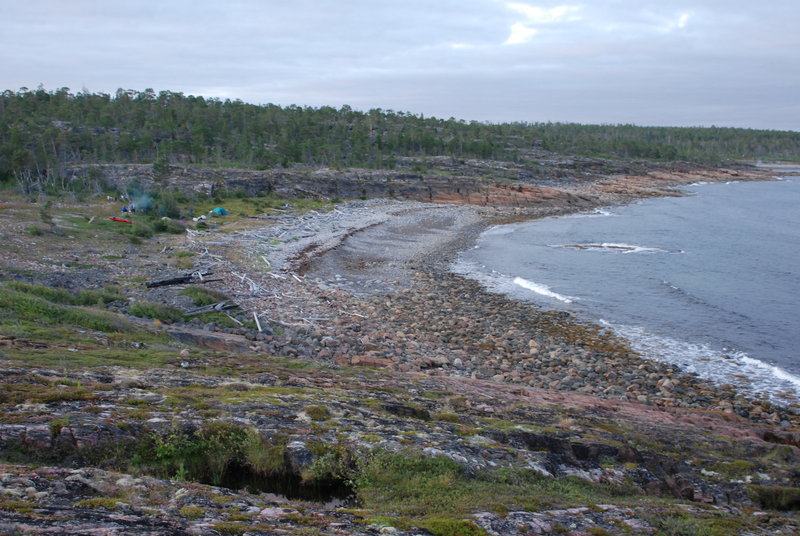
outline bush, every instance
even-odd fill
[[[247,463],[246,455],[248,448],[258,436],[255,431],[221,421],[214,421],[198,431],[176,428],[165,434],[153,433],[140,444],[137,453],[133,458],[134,465],[151,471],[159,476],[219,484],[227,467],[234,462],[241,464]]]
[[[752,485],[748,487],[748,491],[754,501],[764,508],[781,511],[794,510],[800,510],[800,488],[793,487]]]
[[[180,208],[177,200],[174,194],[168,191],[162,191],[156,195],[154,200],[153,211],[156,215],[161,217],[176,218],[180,217]]]
[[[153,236],[155,232],[153,228],[146,223],[140,221],[136,221],[128,227],[127,233],[135,237],[140,238],[149,238]]]
[[[153,222],[152,227],[155,233],[183,234],[186,230],[186,226],[165,216]]]

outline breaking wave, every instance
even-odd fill
[[[516,277],[512,280],[514,284],[543,296],[555,299],[564,303],[572,303],[576,298],[559,294],[553,291],[546,285],[538,284],[520,277]]]
[[[560,218],[588,218],[605,217],[614,216],[614,213],[606,209],[601,208],[597,208],[588,212],[581,212],[560,216]]]
[[[633,245],[622,243],[587,243],[585,244],[563,244],[550,246],[560,248],[569,248],[582,250],[605,251],[624,253],[672,253],[668,251],[660,248]]]
[[[478,281],[487,289],[496,292],[503,293],[525,299],[520,293],[520,288],[560,302],[567,305],[579,299],[576,297],[563,295],[553,291],[550,287],[527,280],[521,277],[510,276],[494,270],[487,272],[486,266],[471,262],[457,261],[451,265],[450,270],[454,273],[462,275]]]
[[[778,367],[754,358],[743,352],[720,350],[705,344],[692,343],[650,333],[642,327],[626,325],[615,325],[601,320],[601,324],[610,328],[618,335],[628,340],[631,344],[632,348],[646,358],[678,366],[682,370],[721,384],[732,384],[744,393],[762,393],[785,402],[794,403],[800,398],[800,378]]]

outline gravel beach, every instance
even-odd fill
[[[479,233],[493,224],[554,214],[559,209],[528,210],[378,200],[340,204],[333,212],[274,218],[264,227],[227,237],[224,242],[201,246],[201,237],[196,237],[196,246],[205,248],[217,271],[228,268],[232,273],[223,279],[236,283],[225,290],[236,294],[239,302],[259,313],[265,329],[254,341],[258,349],[283,355],[353,365],[384,367],[408,373],[469,378],[658,406],[714,409],[773,424],[798,422],[798,405],[780,407],[758,393],[745,396],[730,385],[720,385],[680,371],[677,367],[641,358],[622,341],[598,327],[563,312],[550,311],[485,291],[478,283],[450,272],[449,266],[457,253],[471,247]],[[215,251],[234,253],[247,268],[246,274]]]

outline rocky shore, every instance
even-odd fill
[[[666,407],[706,408],[737,414],[759,421],[785,425],[798,422],[799,404],[774,404],[762,393],[743,393],[732,385],[720,385],[681,372],[678,367],[640,358],[625,342],[597,327],[562,312],[548,311],[485,291],[479,284],[449,271],[454,255],[470,246],[480,231],[493,224],[574,211],[570,206],[508,207],[377,201],[342,204],[332,213],[307,215],[298,220],[287,218],[274,225],[214,240],[220,258],[232,251],[252,269],[240,284],[229,289],[281,329],[281,336],[268,336],[257,345],[260,350],[336,363],[385,367],[403,372],[462,377],[587,394]],[[751,178],[735,172],[717,172],[609,179],[579,190],[589,206],[623,202],[645,195],[679,195],[674,186],[693,182]],[[764,179],[764,174],[754,173],[753,179]],[[206,265],[219,269],[219,261]],[[253,278],[259,278],[254,291]],[[202,237],[193,237],[201,245]]]
[[[0,335],[0,532],[11,534],[177,534],[476,536],[650,534],[796,534],[798,530],[800,438],[798,407],[714,384],[671,366],[641,358],[622,340],[579,318],[508,299],[450,271],[451,261],[489,225],[600,207],[653,195],[681,195],[672,187],[702,180],[764,180],[768,173],[693,169],[520,185],[472,183],[473,193],[429,190],[438,203],[379,199],[341,203],[302,213],[290,206],[176,237],[127,242],[89,226],[84,236],[68,205],[56,222],[62,233],[30,238],[23,203],[2,204],[3,269],[16,284],[71,290],[119,284],[126,297],[106,305],[121,331],[22,325]],[[185,289],[199,286],[235,307],[169,321],[135,319],[131,314],[136,302],[193,309]],[[200,274],[188,284],[148,287],[144,283],[181,274]],[[6,280],[0,288],[4,308],[15,306],[13,295]]]

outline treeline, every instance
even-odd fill
[[[292,165],[298,163],[314,166],[392,168],[400,157],[442,156],[506,160],[527,162],[546,151],[575,155],[711,162],[762,159],[798,160],[800,153],[800,133],[728,128],[680,128],[548,123],[513,123],[493,124],[450,119],[446,120],[390,110],[355,111],[350,108],[251,105],[238,100],[224,100],[167,92],[119,90],[113,95],[102,93],[71,93],[67,87],[53,91],[24,89],[4,92],[0,98],[0,180],[25,174],[42,176],[57,174],[69,163],[150,163],[161,162],[261,168]]]

